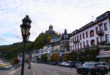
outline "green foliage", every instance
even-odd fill
[[[98,59],[96,57],[99,54],[99,49],[97,48],[96,49],[90,49],[90,48],[88,48],[82,51],[78,51],[78,52],[72,52],[72,56],[71,56],[73,61],[91,61],[92,60],[92,61],[97,61]],[[72,56],[73,56],[73,57]]]
[[[70,54],[64,54],[64,61],[69,61],[70,59]]]
[[[12,59],[17,57],[18,53],[22,53],[23,49],[24,49],[23,44],[24,43],[19,42],[21,43],[15,43],[11,45],[1,46],[0,47],[0,58],[4,58],[8,60],[12,60]],[[33,49],[32,46],[32,42],[26,42],[26,52],[28,52],[32,50]]]
[[[34,42],[34,47],[35,49],[39,49],[45,46],[46,45],[48,45],[50,41],[51,36],[47,34],[43,34],[45,35],[39,35]]]
[[[42,54],[41,57],[41,61],[46,63],[48,61],[48,57],[47,54]]]
[[[84,58],[83,59],[87,61],[93,60],[96,61],[97,60],[96,57],[98,55],[99,51],[98,49],[86,49],[84,52]]]
[[[58,62],[60,60],[60,56],[58,54],[54,53],[50,56],[50,61],[53,62]]]
[[[96,61],[100,60],[95,57],[99,54],[99,49],[97,48],[91,48],[93,49],[88,48],[82,51],[73,51],[72,53],[64,54],[63,59],[65,61],[92,61],[90,60],[95,61]]]

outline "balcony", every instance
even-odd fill
[[[97,31],[97,35],[102,36],[104,35],[104,31],[100,30],[101,31]]]
[[[74,40],[73,43],[78,43],[80,41],[78,40]]]
[[[98,42],[98,45],[106,45],[108,43],[105,41],[101,42]]]

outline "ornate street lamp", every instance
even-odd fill
[[[21,29],[22,36],[23,40],[24,49],[23,50],[22,58],[22,62],[21,75],[24,75],[24,64],[25,60],[24,62],[25,58],[25,42],[29,40],[30,31],[29,33],[31,26],[30,27],[31,21],[28,15],[26,15],[26,16],[22,21],[23,24],[20,25]]]

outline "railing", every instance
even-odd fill
[[[108,43],[105,41],[101,42],[98,42],[98,45],[104,45]]]
[[[104,35],[104,31],[100,30],[101,31],[97,31],[97,35],[102,36]]]

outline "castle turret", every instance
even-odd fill
[[[49,27],[49,31],[53,31],[53,26],[51,24]]]

